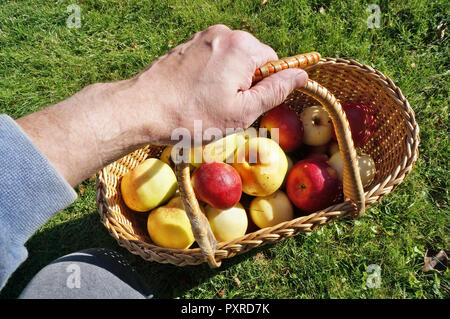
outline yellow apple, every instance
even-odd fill
[[[165,207],[172,208],[179,208],[184,210],[185,209],[184,204],[180,196],[179,195],[175,195],[165,206]],[[202,203],[200,202],[199,201],[199,206],[201,211],[204,213],[205,213],[205,211]]]
[[[204,146],[203,151],[203,162],[224,162],[231,163],[234,159],[234,154],[239,143],[242,137],[244,132],[238,132],[224,137],[216,141],[210,143]]]
[[[245,235],[248,225],[248,220],[246,212],[242,204],[238,203],[236,205],[228,209],[223,210],[214,208],[211,206],[207,205],[205,211],[212,230],[218,242],[226,242]]]
[[[279,190],[274,193],[268,196],[261,197],[257,197],[253,199],[250,205],[250,215],[253,221],[257,226],[261,228],[270,227],[279,224],[279,223],[293,219],[294,215],[294,210],[292,204],[289,199],[287,195]]]
[[[168,201],[175,194],[177,187],[177,180],[174,172],[169,165],[158,159],[154,158],[150,158],[141,163],[123,176],[121,184],[121,192],[124,202],[130,209],[141,212],[146,212]]]
[[[165,248],[180,249],[187,249],[193,244],[195,240],[189,219],[184,209],[179,207],[182,203],[180,198],[178,196],[167,205],[159,207],[151,211],[148,217],[147,224],[148,233],[153,242],[157,245]]]
[[[160,160],[167,164],[175,171],[175,164],[173,160],[173,159],[175,155],[172,154],[173,146],[169,146],[165,147],[160,156]],[[193,165],[193,152],[191,148],[190,164],[189,166],[191,174],[195,169],[197,167]],[[197,164],[198,167],[201,164]]]
[[[374,160],[372,159],[370,155],[364,153],[360,153],[358,157],[358,161],[360,172],[361,179],[362,181],[363,187],[365,187],[371,184],[376,174],[376,169]]]
[[[311,106],[303,110],[300,115],[304,128],[303,143],[307,145],[314,146],[319,146],[327,144],[331,140],[332,136],[332,124],[331,119],[328,114],[326,110],[321,106],[315,105],[317,106]]]
[[[363,187],[370,185],[374,178],[376,173],[376,169],[375,164],[372,158],[367,154],[362,153],[357,156],[358,162],[361,180]],[[330,166],[332,166],[337,172],[340,180],[343,181],[343,165],[342,158],[340,152],[335,152],[330,158],[328,162]]]
[[[224,162],[229,163],[233,162],[234,158],[234,154],[238,145],[244,140],[245,131],[239,131],[241,132],[234,133],[212,142],[206,145],[191,148],[190,157],[190,164],[195,167],[199,167],[202,163],[217,162]]]
[[[190,148],[189,160],[190,166],[191,171],[202,164],[202,158],[203,146],[201,146],[194,148]],[[175,164],[174,159],[177,160],[178,154],[174,152],[174,147],[172,146],[166,146],[160,155],[160,159],[174,169],[175,169]],[[182,156],[181,158],[180,156],[179,160],[183,160]]]
[[[199,167],[203,162],[203,151],[204,147],[202,144],[201,146],[193,147],[190,148],[189,160],[192,167],[193,166],[195,168]]]
[[[184,210],[184,204],[180,196],[174,196],[165,206],[165,207],[172,208],[179,208]]]
[[[160,156],[160,160],[167,164],[173,169],[174,169],[175,165],[172,159],[171,153],[173,148],[173,146],[169,146],[165,147]]]
[[[284,152],[278,144],[272,139],[261,137],[251,137],[242,145],[238,146],[233,166],[238,172],[241,177],[243,192],[249,195],[256,196],[266,196],[275,192],[282,184],[286,174],[288,166],[288,161]]]

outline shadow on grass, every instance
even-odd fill
[[[97,212],[93,211],[79,218],[59,223],[52,227],[46,227],[29,239],[26,245],[29,255],[26,260],[9,279],[7,284],[0,294],[0,299],[12,299],[17,298],[28,283],[41,269],[56,259],[65,255],[88,248],[109,248],[122,254],[142,277],[153,293],[154,297],[160,299],[183,298],[186,292],[246,259],[251,258],[259,251],[267,247],[258,248],[246,253],[223,261],[221,267],[217,269],[212,269],[205,263],[200,265],[180,267],[168,264],[161,264],[154,262],[149,262],[119,246],[101,223]]]

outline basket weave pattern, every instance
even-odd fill
[[[371,108],[375,116],[375,132],[362,151],[370,155],[374,160],[377,171],[374,181],[363,190],[363,209],[380,201],[382,197],[393,191],[406,177],[411,170],[418,155],[419,129],[415,120],[414,113],[400,89],[386,76],[370,67],[351,60],[324,58],[316,64],[304,67],[311,79],[323,86],[339,101],[355,100],[363,102]],[[183,250],[162,248],[153,244],[147,232],[146,226],[147,214],[134,212],[128,209],[121,198],[120,189],[121,178],[130,170],[146,159],[152,157],[159,157],[163,147],[149,145],[130,154],[102,169],[97,180],[97,204],[102,223],[121,246],[149,261],[173,264],[179,266],[199,264],[208,261],[200,248],[195,248]],[[304,232],[309,232],[336,219],[355,215],[355,202],[346,197],[344,201],[317,212],[304,216],[300,216],[272,227],[260,229],[229,242],[217,243],[214,255],[215,260],[219,261],[267,244],[278,242]],[[296,90],[284,101],[299,114],[305,107],[319,104],[317,98]],[[289,67],[299,67],[288,58],[282,60],[281,66],[290,63]],[[283,68],[275,66],[269,71],[276,72]],[[268,75],[264,68],[260,68],[260,74]]]

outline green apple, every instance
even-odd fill
[[[121,182],[121,189],[122,197],[126,205],[134,211],[145,212],[163,204],[173,197],[177,188],[177,180],[174,172],[169,165],[158,159],[151,158],[144,161],[124,175]]]
[[[223,210],[214,208],[208,205],[206,207],[206,217],[207,217],[214,235],[219,242],[226,242],[245,235],[248,225],[248,220],[246,212],[242,204],[238,203],[236,205],[228,209]]]
[[[229,163],[234,161],[234,154],[238,145],[240,141],[243,137],[244,132],[238,132],[224,137],[216,141],[210,143],[204,146],[203,151],[203,162],[225,162]]]
[[[195,240],[189,219],[182,203],[180,197],[174,197],[167,205],[159,207],[151,211],[148,217],[147,224],[147,229],[150,237],[155,244],[164,248],[181,249],[187,249],[193,244]]]
[[[257,197],[253,199],[250,205],[250,215],[253,221],[258,227],[262,228],[274,226],[282,222],[287,221],[293,219],[294,215],[294,210],[292,205],[287,195],[279,190],[274,193],[270,195],[262,197]]]
[[[376,170],[375,163],[369,154],[361,153],[357,155],[357,157],[361,180],[363,187],[370,185],[374,178],[376,174]],[[341,181],[343,180],[343,165],[342,158],[340,152],[336,152],[329,158],[328,164],[336,170]]]

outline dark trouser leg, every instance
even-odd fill
[[[42,269],[30,282],[18,298],[25,299],[125,299],[144,299],[152,297],[151,293],[141,278],[126,260],[121,255],[114,251],[102,248],[98,249],[89,249],[67,255],[56,260]]]

